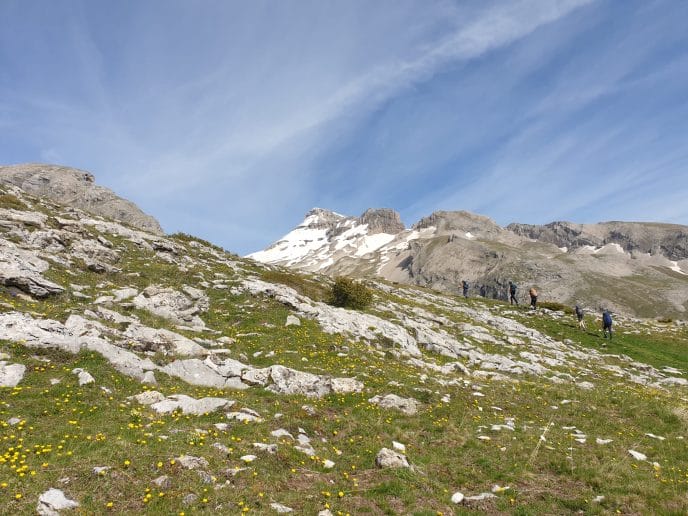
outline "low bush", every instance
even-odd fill
[[[372,301],[372,291],[360,281],[356,281],[345,277],[337,277],[333,285],[331,292],[330,304],[335,306],[356,309],[363,309],[370,305]]]

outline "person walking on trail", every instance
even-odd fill
[[[575,314],[577,318],[579,327],[579,329],[584,330],[586,330],[586,326],[584,318],[584,312],[582,308],[578,305],[575,305]]]
[[[609,333],[609,338],[611,342],[612,338],[612,325],[613,323],[611,313],[605,309],[602,316],[603,326],[603,334],[604,338],[607,338],[607,333]]]
[[[463,280],[462,283],[462,289],[464,298],[468,298],[469,283],[465,280]]]
[[[537,305],[537,299],[538,293],[535,287],[531,287],[529,291],[529,294],[531,302],[531,308],[536,311]]]
[[[509,289],[510,299],[509,297],[510,304],[514,304],[514,302],[517,306],[519,304],[517,299],[516,298],[517,286],[513,282],[509,281]]]

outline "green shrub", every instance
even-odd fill
[[[332,287],[330,303],[335,306],[356,309],[363,309],[370,305],[372,301],[372,291],[362,283],[345,277],[337,277]]]

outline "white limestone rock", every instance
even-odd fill
[[[383,396],[377,395],[369,399],[368,402],[378,405],[383,408],[388,409],[396,409],[407,415],[415,415],[422,404],[413,398],[404,398],[394,394],[388,394]]]
[[[205,458],[187,455],[182,455],[175,459],[183,468],[192,470],[200,468],[207,468],[209,465],[208,461]]]
[[[72,370],[73,374],[77,375],[79,384],[81,386],[93,383],[95,383],[94,377],[89,373],[81,368],[76,368]]]
[[[214,412],[224,408],[230,408],[236,401],[221,398],[211,397],[205,397],[200,399],[196,399],[186,395],[180,394],[175,394],[152,404],[151,407],[154,411],[160,414],[168,414],[177,410],[181,410],[182,414],[189,415],[201,415]]]
[[[17,386],[24,376],[26,368],[23,364],[9,364],[4,361],[0,361],[0,387],[13,387]]]
[[[291,508],[287,506],[277,503],[274,502],[270,504],[271,508],[278,513],[282,514],[283,513],[291,513],[295,511]]]
[[[51,488],[40,495],[36,509],[39,515],[44,516],[59,516],[61,510],[62,511],[79,507],[79,503],[73,500],[68,499],[62,490]]]
[[[410,466],[405,455],[387,448],[382,448],[378,453],[375,460],[375,465],[379,468],[409,468]]]

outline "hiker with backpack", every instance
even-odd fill
[[[517,286],[513,282],[509,281],[509,293],[510,295],[509,300],[512,305],[515,303],[517,305],[519,304],[517,299],[516,298]]]
[[[574,311],[578,321],[579,329],[584,330],[586,330],[586,326],[584,318],[584,312],[582,308],[578,305],[575,305],[575,307]]]
[[[603,335],[606,340],[607,336],[607,331],[609,334],[609,338],[611,342],[612,338],[612,318],[611,314],[609,310],[605,309],[602,316],[603,328]]]
[[[536,311],[537,305],[537,299],[538,293],[535,287],[531,287],[529,291],[529,294],[531,302],[531,308]]]
[[[462,283],[462,289],[464,298],[468,298],[469,283],[465,280],[463,280]]]

